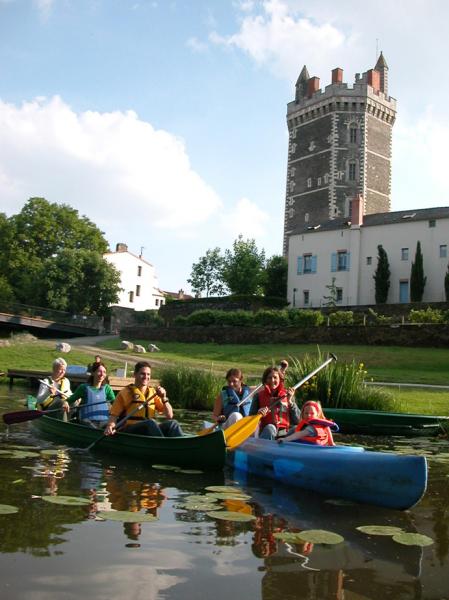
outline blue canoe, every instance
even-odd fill
[[[230,466],[264,478],[268,477],[290,486],[294,486],[329,496],[342,498],[358,502],[402,510],[409,509],[421,499],[427,487],[427,462],[425,457],[394,454],[395,453],[367,451],[360,447],[346,446],[326,447],[288,442],[280,445],[272,441],[250,438],[232,452],[227,452],[227,461]]]

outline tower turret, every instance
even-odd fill
[[[298,78],[296,84],[296,88],[295,101],[298,102],[307,95],[308,81],[310,78],[306,65],[304,65]]]
[[[375,66],[375,70],[380,73],[380,90],[388,97],[388,73],[389,69],[385,59],[383,55],[382,50],[381,52]]]

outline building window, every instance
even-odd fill
[[[297,274],[300,275],[304,274],[317,273],[317,255],[305,254],[297,258]]]
[[[136,291],[135,293],[136,297],[139,297],[140,295],[141,286],[140,285],[136,285]]]
[[[403,261],[407,261],[409,258],[409,248],[402,248],[401,251],[401,260]]]
[[[312,187],[312,180],[313,179],[309,178],[307,180],[307,187],[310,188]]]
[[[303,273],[311,273],[312,271],[312,255],[310,254],[306,255],[303,255]]]
[[[350,253],[344,250],[332,253],[331,258],[331,272],[342,271],[350,271]]]
[[[337,303],[341,303],[343,299],[343,289],[341,288],[336,288],[336,301]]]
[[[429,220],[428,224],[430,228],[432,228],[436,227],[436,223],[435,219],[430,219],[432,220]]]
[[[372,263],[372,257],[370,256],[366,258],[366,263],[367,265],[371,265]]]
[[[357,142],[357,126],[353,124],[349,129],[349,142],[353,144],[356,144]]]
[[[307,211],[304,216],[304,220],[307,224],[309,221],[309,214]]]
[[[349,181],[355,181],[356,179],[356,163],[354,162],[350,162],[348,166],[348,177]]]
[[[308,306],[310,301],[310,294],[309,290],[304,290],[303,293],[303,302],[305,306]]]
[[[142,274],[142,266],[138,266],[137,269],[137,276],[139,276],[139,278]]]
[[[129,302],[132,303],[134,302],[134,293],[135,292],[131,291],[129,293]]]
[[[440,258],[447,258],[447,245],[440,245],[439,248],[439,254]]]
[[[159,299],[156,298],[155,301],[155,306],[159,306]]]
[[[320,186],[321,186],[322,181],[321,177],[318,177],[317,181],[317,185]]]

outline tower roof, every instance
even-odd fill
[[[300,83],[302,83],[309,80],[310,78],[306,65],[304,65],[301,71],[297,81],[297,85]]]
[[[375,69],[378,70],[385,68],[388,69],[388,66],[384,57],[382,51],[381,51],[375,66]]]

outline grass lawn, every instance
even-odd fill
[[[335,353],[340,361],[349,362],[353,360],[357,363],[363,363],[368,373],[367,378],[376,381],[449,385],[449,349],[364,346],[335,345],[319,347],[323,356],[330,352]],[[212,367],[214,371],[224,374],[228,368],[237,366],[241,368],[246,375],[259,377],[265,367],[270,364],[277,363],[283,358],[294,357],[300,359],[306,353],[313,354],[317,352],[317,345],[275,344],[243,345],[213,344],[215,343],[191,344],[155,341],[162,351],[156,354],[147,356],[150,361],[152,356],[159,361],[178,362],[188,366],[204,368]],[[117,340],[103,344],[105,348],[119,350],[120,344]],[[131,340],[144,345],[149,342],[141,340]],[[125,357],[127,351],[123,351]]]

